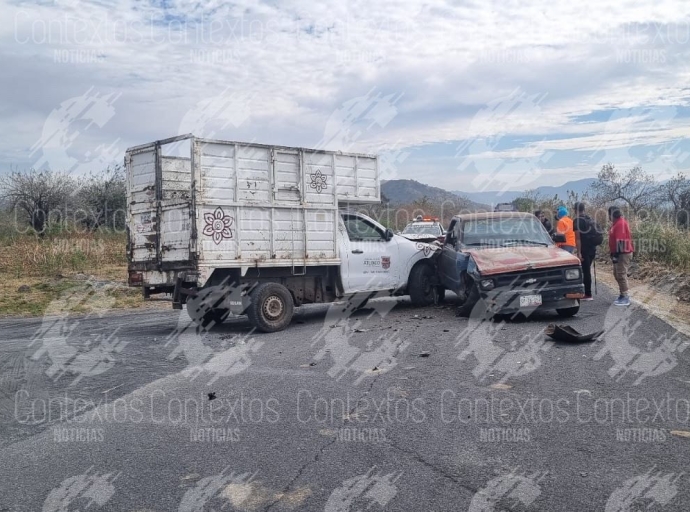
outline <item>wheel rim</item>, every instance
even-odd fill
[[[269,319],[272,320],[278,319],[283,313],[285,309],[284,303],[282,299],[276,295],[271,295],[265,300],[262,308],[265,316]]]

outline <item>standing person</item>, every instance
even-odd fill
[[[557,222],[556,229],[556,233],[565,237],[565,242],[557,242],[556,245],[562,249],[574,254],[576,250],[576,241],[573,226],[573,220],[568,217],[568,212],[566,206],[561,206],[557,209],[556,218]]]
[[[628,269],[631,262],[634,250],[634,246],[629,225],[627,221],[618,207],[613,206],[608,209],[610,219],[612,223],[609,233],[609,246],[613,268],[614,276],[619,286],[619,296],[613,304],[617,306],[630,306],[630,301],[628,293],[629,289],[627,275]]]
[[[550,236],[553,236],[554,232],[554,230],[552,224],[543,212],[542,210],[538,210],[534,212],[534,214],[540,221]]]
[[[581,262],[585,292],[585,297],[581,300],[588,301],[593,300],[592,295],[592,279],[591,268],[596,256],[597,247],[603,242],[604,235],[601,229],[592,218],[585,213],[586,207],[585,203],[578,201],[575,205],[576,216],[573,223],[575,235],[577,252],[576,253]]]

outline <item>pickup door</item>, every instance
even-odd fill
[[[457,293],[462,291],[463,284],[461,278],[461,273],[467,269],[467,255],[457,250],[460,227],[457,220],[453,219],[448,229],[442,251],[438,263],[438,270],[441,283],[445,288]]]
[[[341,233],[344,251],[348,254],[341,254],[342,259],[347,259],[347,266],[344,260],[341,269],[346,271],[342,277],[347,292],[390,290],[397,288],[400,281],[401,262],[398,261],[399,249],[396,237],[386,241],[385,231],[364,217],[352,214],[342,214],[343,223],[341,227],[345,232]]]

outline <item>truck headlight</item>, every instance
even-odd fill
[[[491,279],[481,279],[480,284],[481,288],[485,290],[490,290],[494,288],[494,281]]]
[[[580,278],[581,274],[579,267],[574,269],[567,269],[565,272],[565,279],[568,280],[576,280]]]

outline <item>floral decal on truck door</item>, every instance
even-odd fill
[[[234,221],[233,217],[225,214],[221,207],[217,207],[213,213],[204,213],[204,219],[206,224],[202,232],[205,235],[213,237],[213,241],[217,246],[223,239],[232,239],[233,235],[231,228]]]

